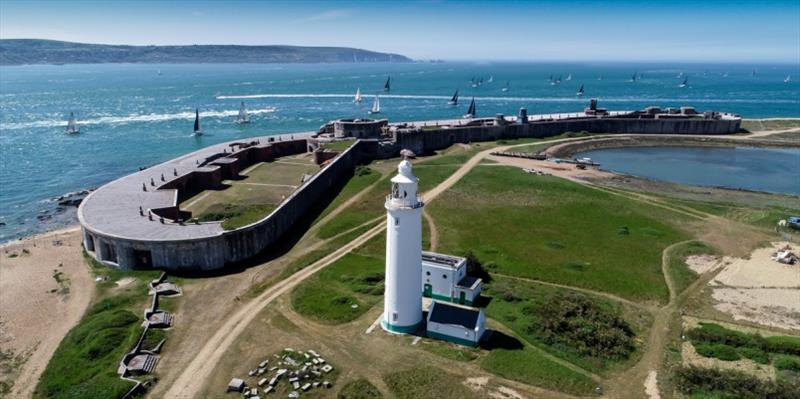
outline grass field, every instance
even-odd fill
[[[224,182],[228,185],[224,189],[212,190],[205,190],[183,201],[180,205],[180,209],[192,212],[194,218],[201,222],[208,221],[223,221],[222,227],[227,230],[235,229],[257,221],[265,217],[272,211],[302,183],[301,179],[303,175],[316,173],[319,169],[308,156],[299,155],[282,158],[273,162],[256,164],[241,173],[244,179]]]
[[[626,309],[621,305],[599,297],[572,292],[568,290],[504,277],[495,276],[493,282],[485,287],[485,294],[493,299],[487,308],[487,315],[498,322],[502,323],[528,342],[554,355],[586,369],[600,373],[627,365],[635,358],[637,337],[648,327],[649,319],[645,313],[632,308]]]
[[[322,148],[341,152],[347,149],[354,144],[357,140],[340,140],[342,141],[337,141],[329,143],[322,144]]]
[[[497,272],[610,292],[634,300],[666,301],[668,294],[661,272],[661,251],[670,244],[687,238],[685,234],[665,222],[680,223],[682,217],[651,206],[596,190],[579,184],[548,176],[532,176],[516,168],[492,166],[476,168],[429,206],[428,211],[436,222],[439,233],[439,251],[462,255],[472,250],[484,264],[495,266]]]
[[[379,390],[366,379],[361,378],[345,384],[336,396],[337,399],[379,399],[383,397]]]
[[[688,256],[695,255],[699,255],[703,254],[716,255],[717,251],[704,243],[699,241],[692,241],[673,247],[669,254],[668,271],[673,281],[676,292],[678,294],[684,291],[692,283],[697,279],[698,275],[687,267],[685,260]]]
[[[528,345],[521,349],[512,350],[508,349],[497,349],[493,350],[481,360],[480,367],[492,373],[513,380],[540,387],[573,394],[586,395],[592,393],[597,383],[587,376],[581,374],[548,359]]]
[[[428,366],[424,366],[398,371],[386,374],[383,378],[395,398],[402,399],[434,398],[441,399],[460,399],[479,398],[480,396],[462,384],[462,380],[455,376],[443,370]]]

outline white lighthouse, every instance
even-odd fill
[[[391,179],[392,190],[385,203],[387,211],[385,294],[384,314],[380,325],[386,330],[394,333],[407,333],[414,332],[422,322],[421,260],[421,214],[424,204],[417,197],[417,179],[412,173],[411,163],[404,159],[398,166],[398,174]]]

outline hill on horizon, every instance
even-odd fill
[[[273,45],[177,45],[163,46],[153,45],[143,46],[92,44],[40,39],[0,39],[0,65],[53,64],[139,63],[345,63],[368,62],[412,62],[410,58],[399,54],[385,53],[346,47],[320,47]]]

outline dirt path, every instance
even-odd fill
[[[21,365],[16,376],[9,376],[14,382],[10,397],[30,397],[41,374],[64,336],[79,321],[92,299],[95,289],[93,279],[81,255],[81,236],[79,228],[74,227],[28,238],[0,246],[0,318],[0,349],[24,356],[28,359]],[[23,255],[23,248],[29,252]],[[16,252],[16,257],[9,257]]]
[[[430,242],[430,246],[429,251],[435,252],[437,249],[439,240],[438,237],[438,230],[434,220],[426,210],[423,210],[422,216],[424,217],[428,225],[430,234],[429,240]]]

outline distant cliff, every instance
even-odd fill
[[[1,39],[0,44],[0,65],[47,64],[139,63],[342,63],[365,62],[411,62],[410,58],[397,54],[383,53],[359,49],[342,47],[307,47],[274,45],[254,46],[232,45],[143,46],[90,44],[36,39]]]

